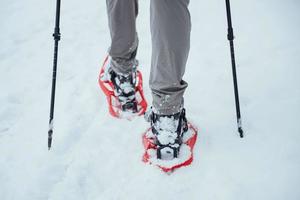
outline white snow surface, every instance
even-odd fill
[[[62,39],[59,45],[58,65],[53,144],[51,151],[47,150],[47,136],[52,73],[53,43],[52,35],[54,27],[55,1],[26,0],[1,1],[0,12],[0,82],[0,200],[103,200],[155,200],[159,199],[170,200],[176,199],[201,200],[299,200],[300,168],[300,64],[300,2],[296,0],[273,0],[231,1],[238,77],[243,125],[246,137],[242,140],[237,136],[232,78],[229,48],[226,36],[227,32],[225,2],[217,0],[199,0],[191,1],[190,8],[192,19],[192,33],[190,54],[184,79],[190,83],[185,95],[185,105],[188,117],[199,129],[198,139],[194,151],[194,160],[191,166],[180,169],[171,175],[167,175],[155,167],[142,163],[143,148],[141,137],[148,125],[142,117],[130,121],[113,119],[108,113],[105,96],[101,93],[97,83],[98,73],[110,43],[107,21],[105,0],[72,0],[62,1],[61,26]],[[137,22],[140,41],[138,56],[140,63],[139,68],[144,74],[144,92],[150,103],[151,98],[148,82],[150,67],[151,46],[149,24],[149,1],[139,1],[140,7],[139,17]]]

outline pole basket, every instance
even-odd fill
[[[113,117],[120,118],[125,118],[130,119],[135,116],[139,116],[144,114],[147,108],[147,104],[143,91],[143,81],[141,72],[137,69],[137,76],[135,92],[135,98],[137,102],[137,112],[133,113],[125,112],[122,110],[122,106],[114,92],[114,86],[110,79],[108,77],[108,73],[109,57],[108,55],[105,59],[100,71],[98,82],[101,89],[104,93],[107,99],[108,104],[109,108],[109,112]]]

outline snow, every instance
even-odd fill
[[[173,115],[170,119],[170,117],[160,117],[154,124],[155,129],[159,132],[158,133],[157,138],[160,143],[161,144],[166,145],[175,143],[175,141],[177,137],[177,128],[179,124],[179,119],[174,119]]]
[[[57,89],[54,126],[53,146],[50,152],[47,148],[47,138],[53,55],[53,40],[52,35],[54,27],[55,1],[44,1],[32,0],[22,1],[12,0],[3,2],[0,7],[1,41],[0,56],[0,200],[7,200],[44,200],[88,199],[123,200],[183,199],[196,200],[280,200],[284,199],[295,200],[300,199],[299,187],[300,181],[300,77],[300,39],[300,18],[299,14],[300,2],[296,0],[279,1],[275,0],[231,1],[238,76],[243,124],[246,138],[242,139],[238,137],[236,123],[229,49],[226,37],[227,28],[225,14],[225,2],[216,0],[205,1],[203,0],[191,1],[190,8],[193,23],[191,49],[185,77],[189,84],[185,97],[187,117],[199,127],[199,136],[194,151],[194,161],[190,167],[179,169],[170,176],[150,165],[146,165],[141,161],[143,152],[141,136],[147,128],[147,124],[142,117],[129,121],[112,119],[108,113],[105,96],[101,93],[97,83],[98,74],[109,44],[105,1],[97,0],[86,1],[74,0],[62,1],[61,28],[62,37],[59,47]],[[147,99],[151,99],[148,83],[150,64],[151,46],[149,26],[149,1],[139,1],[140,7],[138,26],[140,41],[138,56],[140,63],[139,68],[144,74],[144,89]]]

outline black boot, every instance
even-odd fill
[[[181,112],[171,115],[160,115],[152,112],[149,119],[150,119],[152,132],[155,137],[154,141],[157,148],[157,158],[159,159],[168,160],[173,159],[178,157],[181,144],[183,143],[183,137],[184,133],[188,130],[187,120],[185,116],[185,109],[182,109]]]
[[[137,73],[135,69],[130,73],[128,74],[119,74],[115,72],[111,69],[109,73],[110,73],[111,80],[114,86],[114,92],[119,101],[120,102],[122,111],[136,113],[137,111],[137,104],[135,96],[136,80],[136,75]]]

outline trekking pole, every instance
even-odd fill
[[[56,5],[56,14],[55,27],[53,35],[55,43],[54,44],[54,53],[53,66],[52,85],[51,97],[50,112],[49,128],[48,133],[48,150],[50,150],[52,142],[53,128],[54,121],[53,123],[54,115],[54,107],[55,97],[56,79],[57,64],[58,48],[58,43],[60,39],[60,30],[59,26],[60,18],[60,8],[61,0],[57,0]]]
[[[234,91],[235,97],[236,113],[237,119],[238,131],[240,134],[241,139],[244,135],[243,134],[241,117],[239,99],[238,88],[236,71],[236,67],[234,49],[234,42],[233,44],[234,37],[232,25],[231,14],[230,6],[230,2],[229,0],[225,0],[226,4],[227,17],[228,27],[228,32],[227,37],[229,41],[230,47],[231,56],[232,70],[233,75]]]

